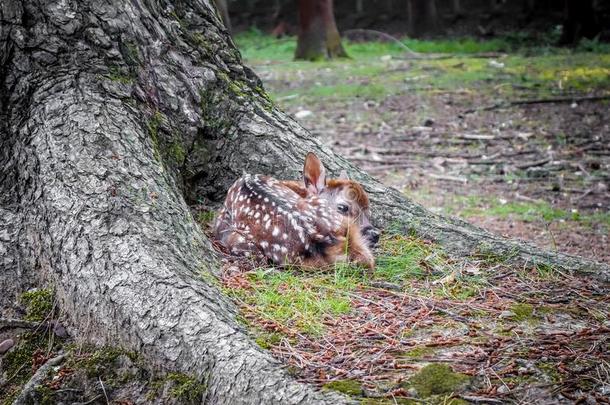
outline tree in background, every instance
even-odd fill
[[[408,32],[411,37],[420,37],[426,34],[430,34],[438,32],[440,28],[440,24],[435,0],[408,0],[407,4],[408,16]]]
[[[299,0],[299,31],[295,59],[311,60],[328,59],[339,57],[348,57],[342,45],[341,40],[335,21],[333,10],[333,0]]]
[[[559,45],[568,45],[575,44],[583,37],[591,39],[600,33],[601,29],[596,17],[594,4],[594,0],[567,0],[565,4],[565,21],[563,25],[563,30],[562,35],[559,41]]]
[[[232,30],[228,9],[227,0],[214,0],[214,2],[219,13],[225,26],[229,32],[230,34]]]

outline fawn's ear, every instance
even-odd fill
[[[326,172],[322,163],[314,153],[309,152],[306,157],[303,172],[304,182],[306,189],[314,194],[318,194],[322,192],[326,185]]]
[[[346,171],[344,170],[343,170],[340,172],[339,179],[347,180],[350,180],[348,175]]]

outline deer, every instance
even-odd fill
[[[231,255],[246,256],[261,255],[278,266],[294,265],[309,268],[323,268],[339,263],[351,262],[373,271],[375,264],[371,249],[379,242],[380,231],[370,223],[370,211],[368,195],[359,183],[349,179],[344,170],[338,178],[326,179],[326,170],[319,158],[310,151],[305,158],[302,181],[278,180],[270,176],[245,174],[233,183],[218,214],[213,227],[215,238]]]

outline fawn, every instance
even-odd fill
[[[379,240],[379,231],[370,224],[369,198],[360,184],[351,180],[342,172],[340,178],[326,180],[326,170],[317,156],[310,152],[306,157],[303,172],[303,182],[293,181],[281,181],[268,176],[245,174],[231,186],[214,225],[215,238],[232,254],[247,256],[260,253],[278,265],[294,264],[306,267],[323,267],[338,262],[350,261],[374,269],[374,258],[370,250]]]

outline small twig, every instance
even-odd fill
[[[351,29],[343,32],[343,36],[347,36],[351,33],[362,34],[366,34],[368,33],[384,38],[397,44],[409,54],[412,56],[420,57],[420,53],[415,52],[408,47],[401,41],[395,37],[387,33],[375,30],[367,29]]]
[[[429,173],[428,176],[435,179],[442,180],[457,182],[466,184],[468,181],[466,178],[450,176],[446,175],[438,175],[433,173]]]
[[[466,110],[461,114],[469,114],[481,111],[488,111],[520,105],[542,104],[557,103],[567,103],[587,101],[601,101],[610,99],[610,95],[606,95],[602,96],[595,96],[573,97],[542,98],[536,99],[515,100],[497,103],[489,106],[481,107]]]
[[[493,398],[476,396],[460,395],[461,398],[467,401],[477,403],[484,403],[501,404],[505,403],[505,401]]]
[[[104,395],[107,405],[109,404],[109,400],[103,383],[101,379],[102,378],[98,376],[98,379],[99,381]]]
[[[546,158],[544,159],[532,162],[527,162],[522,164],[518,164],[514,166],[517,168],[522,170],[533,167],[537,167],[542,166],[550,162],[550,158]]]

